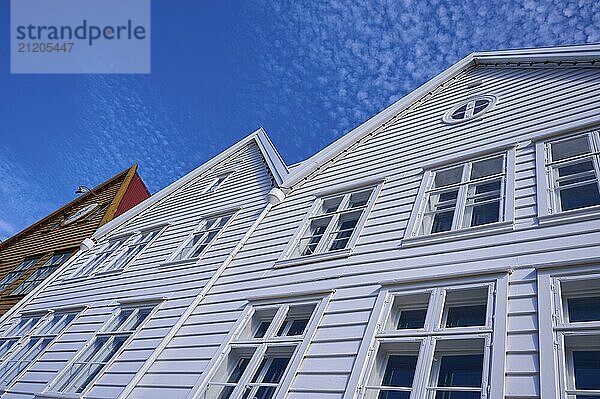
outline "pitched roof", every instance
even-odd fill
[[[289,173],[288,168],[267,135],[263,128],[260,128],[244,138],[189,173],[158,192],[149,198],[135,206],[99,228],[93,235],[92,238],[97,238],[106,234],[141,212],[150,207],[204,173],[251,142],[255,142],[261,153],[269,169],[275,180],[277,186],[281,185]]]
[[[563,63],[589,63],[594,64],[600,61],[600,45],[576,45],[569,46],[527,49],[519,49],[484,52],[473,52],[429,81],[368,120],[300,164],[291,173],[281,186],[283,190],[289,191],[297,184],[311,175],[329,161],[340,155],[358,141],[384,127],[392,119],[415,104],[427,98],[447,82],[468,68],[479,65],[505,65],[509,66],[530,65],[541,63],[559,66]]]
[[[7,239],[0,243],[0,249],[9,245],[45,224],[45,223],[70,209],[77,207],[78,205],[86,202],[95,196],[95,192],[101,191],[105,188],[122,179],[118,190],[114,196],[110,201],[110,205],[106,208],[105,213],[100,225],[111,220],[114,212],[123,198],[128,186],[137,172],[138,165],[135,164],[130,167],[120,172],[111,178],[100,184],[84,194],[78,197],[51,213]]]

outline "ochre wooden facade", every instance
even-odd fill
[[[66,252],[75,253],[83,240],[91,236],[97,228],[150,196],[148,191],[137,173],[137,164],[122,172],[30,226],[0,244],[0,281],[17,268],[24,260],[32,258],[40,259],[0,292],[0,316],[22,299],[26,295],[14,295],[13,291],[38,269],[45,265],[48,260],[55,254]],[[63,223],[66,218],[87,206],[96,203],[97,207],[74,222],[67,224]]]

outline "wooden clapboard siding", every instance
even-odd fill
[[[146,297],[168,297],[131,343],[125,347],[116,360],[102,375],[87,395],[91,397],[114,398],[123,390],[219,267],[232,251],[266,205],[266,196],[273,184],[273,179],[256,144],[252,140],[238,151],[178,190],[124,223],[111,234],[169,223],[154,243],[120,274],[72,281],[67,277],[90,257],[90,253],[75,262],[49,286],[28,304],[25,310],[42,309],[86,303],[91,305],[76,322],[36,363],[14,386],[11,391],[31,394],[42,391],[48,383],[102,325],[116,308],[115,301]],[[207,214],[235,209],[239,210],[228,226],[216,240],[199,263],[187,262],[163,266],[164,262]],[[201,193],[214,177],[225,170],[236,170],[216,192],[208,194]],[[181,375],[170,376],[172,386],[191,387],[195,381],[194,373],[186,374],[182,368]],[[199,362],[194,358],[195,348],[190,346],[188,367]]]
[[[555,262],[573,262],[600,255],[600,228],[595,219],[566,225],[538,226],[534,145],[526,141],[535,135],[565,123],[585,122],[600,117],[600,111],[591,92],[600,90],[600,69],[596,67],[526,67],[482,65],[467,70],[426,101],[387,125],[376,134],[363,140],[294,187],[282,204],[275,206],[265,217],[236,257],[128,397],[139,398],[185,397],[194,380],[193,374],[199,379],[225,339],[233,322],[239,318],[248,297],[328,289],[336,290],[287,394],[286,398],[343,398],[353,369],[362,365],[354,363],[372,312],[380,281],[437,278],[454,278],[480,272],[513,268],[509,279],[505,392],[507,398],[539,398],[539,372],[536,275],[533,265]],[[422,166],[445,158],[449,161],[471,151],[517,143],[515,166],[515,217],[513,230],[496,234],[419,246],[403,247],[401,243],[423,176]],[[385,176],[387,180],[366,223],[351,257],[281,268],[273,266],[310,208],[315,194],[321,190],[373,176]],[[493,94],[499,97],[497,106],[479,121],[450,126],[441,123],[442,114],[454,104],[474,93]],[[467,87],[470,83],[483,79],[483,84],[472,91]]]
[[[141,180],[137,173],[136,164],[93,189],[93,193],[88,193],[76,199],[0,244],[0,279],[10,272],[26,258],[35,257],[41,257],[38,262],[0,294],[0,315],[5,313],[25,296],[9,294],[55,253],[66,251],[75,252],[84,239],[90,237],[101,224],[111,220],[115,209],[120,206],[130,207],[134,206],[149,196],[148,192],[142,193],[138,190],[134,194],[127,194],[130,182]],[[53,225],[78,210],[92,203],[99,203],[103,208],[91,218],[85,217],[76,222],[47,231],[49,226]]]

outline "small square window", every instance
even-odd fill
[[[227,225],[234,215],[233,213],[230,213],[207,218],[201,221],[199,225],[193,233],[188,237],[183,245],[177,249],[171,260],[196,259],[202,257]]]
[[[595,279],[568,279],[560,282],[562,301],[562,309],[564,322],[568,323],[587,322],[600,321],[600,279]]]
[[[285,319],[278,330],[276,336],[280,337],[283,336],[299,336],[303,335],[313,313],[315,309],[314,303],[309,305],[306,305],[290,307]]]
[[[488,287],[480,287],[476,288],[452,290],[447,290],[444,305],[444,312],[442,318],[442,325],[446,328],[482,326],[486,326],[487,322],[487,311],[488,291]]]
[[[269,308],[257,309],[253,314],[250,320],[246,325],[242,331],[239,339],[260,339],[265,337],[267,331],[271,325],[276,314],[279,309],[276,307],[271,307]]]
[[[392,310],[390,313],[390,317],[386,325],[386,330],[402,330],[423,329],[425,326],[426,316],[428,311],[430,296],[430,292],[423,292],[425,293],[396,295],[392,303]]]

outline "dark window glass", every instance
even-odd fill
[[[308,255],[313,254],[317,247],[327,226],[318,226],[314,228],[312,235],[302,255]]]
[[[458,306],[449,306],[445,326],[449,328],[456,327],[481,326],[485,325],[486,319],[486,304],[480,305]]]
[[[257,330],[254,336],[254,338],[263,338],[271,323],[270,321],[262,321]]]
[[[461,120],[464,118],[468,104],[465,104],[457,109],[451,116],[452,119],[457,120]]]
[[[446,355],[442,356],[437,385],[439,387],[481,387],[482,372],[483,364],[483,354],[476,355]]]
[[[581,389],[600,390],[600,351],[595,351],[588,350],[584,351],[573,351],[573,361],[575,380],[575,385],[576,389]],[[578,395],[577,398],[584,398],[585,396]]]
[[[561,189],[560,191],[561,209],[564,211],[576,209],[600,204],[600,192],[599,194],[597,183],[593,183],[566,189]]]
[[[451,230],[454,213],[454,210],[445,212],[435,214],[432,227],[431,233],[443,232]]]
[[[595,297],[569,298],[567,300],[567,304],[569,316],[569,321],[572,322],[600,321],[600,296]]]
[[[250,359],[246,358],[241,358],[232,372],[227,381],[227,382],[232,383],[237,383],[240,379],[249,363]],[[225,386],[222,390],[217,399],[228,399],[231,395],[235,388],[231,386]]]
[[[470,226],[477,226],[497,222],[499,221],[499,216],[500,202],[491,202],[486,204],[473,206],[473,210],[471,218],[471,222]]]
[[[342,222],[340,226],[340,231],[336,235],[334,239],[331,244],[330,250],[344,249],[347,245],[356,225],[358,221],[358,218]],[[358,213],[357,217],[361,215]]]
[[[309,319],[299,319],[297,320],[293,320],[293,321],[289,330],[286,335],[288,336],[292,336],[301,335],[303,334],[308,323]]]
[[[396,329],[419,329],[424,327],[425,320],[427,312],[427,309],[419,309],[417,310],[401,310],[399,321]]]

